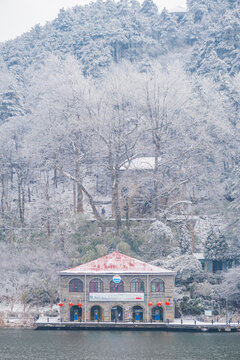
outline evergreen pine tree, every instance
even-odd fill
[[[8,118],[9,118],[20,115],[20,116],[24,114],[23,109],[23,105],[22,107],[21,101],[18,95],[13,89],[8,89],[10,90],[3,94],[0,94],[0,119],[0,124],[6,122]]]
[[[228,245],[225,236],[222,234],[216,234],[212,228],[211,231],[206,240],[204,248],[204,255],[206,259],[215,260],[223,260],[227,258],[228,258],[229,254],[228,253]]]
[[[192,254],[192,240],[191,235],[186,225],[185,225],[181,227],[181,232],[179,240],[179,245],[181,253],[182,254]]]
[[[229,216],[228,225],[225,232],[228,236],[230,240],[229,248],[229,252],[230,258],[235,259],[240,257],[240,236],[239,238],[240,214],[240,165],[236,164],[232,171],[229,175],[229,179],[226,183],[226,193],[225,197],[229,203],[228,208],[228,212]]]
[[[141,12],[149,16],[151,16],[158,13],[158,9],[155,3],[151,0],[144,0],[141,8]]]

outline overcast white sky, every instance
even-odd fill
[[[91,0],[0,0],[0,41],[11,39],[29,30],[38,23],[43,24],[47,21],[55,18],[60,8],[67,8],[76,5],[82,5],[91,2]],[[179,6],[186,6],[186,0],[154,0],[160,9],[164,7],[170,9]]]

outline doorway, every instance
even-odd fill
[[[82,308],[80,308],[76,305],[75,305],[71,307],[70,312],[70,320],[71,322],[76,321],[81,321],[82,319]]]
[[[100,306],[95,305],[95,307],[94,305],[91,309],[90,317],[92,322],[93,321],[102,321],[102,310]]]
[[[162,307],[154,307],[152,310],[152,320],[158,322],[162,322],[163,320],[163,311]]]
[[[121,306],[114,306],[111,310],[111,321],[115,321],[115,322],[119,321],[123,321],[123,310]]]
[[[134,306],[132,312],[133,321],[139,322],[137,321],[142,322],[143,320],[143,308],[141,306],[137,305],[138,306]]]

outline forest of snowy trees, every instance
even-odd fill
[[[233,283],[229,285],[229,273],[208,279],[192,252],[204,252],[209,259],[240,259],[239,219],[240,211],[239,105],[240,95],[240,0],[189,0],[187,12],[179,16],[164,9],[160,14],[152,0],[145,0],[141,5],[136,1],[98,1],[85,6],[77,6],[67,11],[61,10],[57,18],[43,26],[36,25],[31,31],[13,40],[0,44],[0,250],[1,271],[5,274],[0,280],[0,302],[8,301],[13,311],[14,303],[22,303],[24,310],[27,304],[52,303],[57,300],[58,292],[57,270],[102,256],[115,249],[148,261],[165,261],[171,269],[175,258],[182,263],[179,275],[192,264],[192,272],[180,284],[189,290],[194,282],[194,276],[203,283],[209,282],[211,289],[206,295],[191,291],[191,296],[220,299],[229,295],[236,307],[240,305],[239,292],[240,279],[236,270],[232,270]],[[126,211],[121,208],[122,201],[127,201],[122,189],[128,189],[129,184],[122,167],[129,168],[134,159],[153,157],[153,169],[147,173],[147,183],[139,172],[135,179],[143,188],[141,196],[151,213],[141,213],[149,222],[126,222]],[[204,237],[196,231],[194,225],[202,221],[209,224]],[[104,213],[100,204],[109,204],[110,212]],[[224,292],[218,287],[221,282]]]

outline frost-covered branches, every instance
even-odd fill
[[[224,274],[222,283],[220,285],[216,286],[216,294],[222,299],[228,299],[239,306],[240,304],[240,268],[238,267],[228,271],[228,272]]]
[[[205,241],[204,255],[206,259],[215,260],[221,260],[229,258],[229,253],[228,249],[229,249],[225,236],[219,232],[217,234],[212,228],[211,231],[207,238],[206,243]]]
[[[192,238],[190,233],[187,227],[186,226],[182,226],[180,232],[179,245],[181,252],[181,254],[192,254]]]
[[[151,241],[153,245],[154,243],[153,250],[154,248],[156,253],[160,256],[162,256],[166,255],[166,250],[169,245],[172,241],[173,239],[173,235],[171,229],[167,225],[160,221],[156,221],[149,227],[149,232],[151,236]]]

